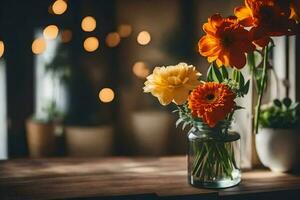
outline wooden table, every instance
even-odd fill
[[[220,190],[198,189],[192,187],[187,183],[186,172],[186,157],[144,158],[117,158],[87,159],[61,158],[39,159],[21,159],[6,161],[0,161],[0,199],[38,199],[122,199],[149,199],[153,200],[160,199],[229,199],[289,199],[297,195],[300,200],[300,177],[294,175],[275,173],[265,170],[260,170],[245,172],[243,174],[243,180],[239,186],[227,189]]]

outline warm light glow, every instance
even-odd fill
[[[67,29],[65,31],[64,29],[61,33],[61,39],[63,43],[67,43],[71,41],[72,37],[72,31]]]
[[[81,26],[82,30],[87,31],[85,32],[90,32],[94,30],[96,27],[96,22],[95,18],[94,18],[90,16],[86,16],[88,17],[84,17],[81,23]]]
[[[145,31],[143,31],[139,33],[137,37],[137,42],[142,45],[146,45],[151,41],[151,37],[149,32]]]
[[[42,38],[38,38],[34,40],[32,44],[32,52],[35,54],[39,54],[43,53],[46,49],[46,41]]]
[[[147,66],[144,62],[137,62],[134,64],[132,69],[134,74],[138,77],[144,79],[150,74],[150,72]]]
[[[95,37],[89,37],[87,38],[86,38],[83,45],[85,50],[89,52],[92,52],[97,50],[99,46],[99,42],[97,38]]]
[[[118,33],[114,32],[110,33],[109,33],[106,38],[106,43],[108,47],[116,47],[120,42],[120,35]]]
[[[132,27],[129,25],[123,24],[118,27],[118,32],[120,36],[120,37],[124,38],[129,37],[132,32]]]
[[[53,3],[52,7],[53,13],[59,15],[63,14],[67,9],[67,3],[63,0],[57,0]]]
[[[100,90],[99,95],[100,102],[101,101],[105,103],[111,102],[114,98],[115,94],[114,96],[114,91],[112,89],[108,88],[102,88],[104,89]]]
[[[5,50],[4,42],[2,41],[0,41],[0,59],[3,55]]]
[[[43,30],[43,34],[46,39],[55,39],[57,37],[59,30],[57,26],[55,25],[50,25],[48,26]]]

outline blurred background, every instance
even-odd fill
[[[197,53],[197,43],[202,34],[202,25],[212,13],[220,12],[224,16],[232,14],[234,6],[243,4],[242,0],[111,0],[29,0],[25,1],[11,0],[0,0],[0,114],[1,158],[56,156],[97,156],[120,155],[147,155],[151,156],[177,154],[184,154],[186,150],[186,133],[174,127],[176,116],[170,112],[173,108],[160,106],[157,100],[148,94],[144,94],[142,89],[145,79],[155,66],[170,65],[185,62],[195,65],[205,75],[209,63]],[[251,124],[249,111],[245,116],[243,129],[248,129]]]

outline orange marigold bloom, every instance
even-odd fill
[[[221,14],[216,14],[207,20],[209,21],[203,25],[203,30],[205,31],[206,35],[201,38],[198,43],[199,49],[200,54],[208,58],[208,62],[212,62],[216,61],[218,66],[229,66],[234,67],[240,69],[244,67],[246,63],[246,57],[245,53],[249,53],[255,49],[254,45],[252,43],[250,32],[246,30],[240,25],[235,17],[222,18]]]
[[[235,100],[236,94],[231,91],[229,87],[223,84],[219,83],[212,82],[208,82],[198,86],[197,88],[192,91],[189,97],[188,101],[188,105],[192,112],[193,116],[196,116],[200,118],[210,127],[215,127],[218,122],[224,120],[228,114],[232,111],[235,105],[234,98]]]
[[[291,15],[290,0],[245,0],[245,6],[235,8],[235,15],[238,19],[239,23],[246,27],[253,27],[251,30],[255,44],[257,44],[262,47],[268,44],[271,36],[275,36],[290,35],[295,34],[298,28],[295,20],[289,18]]]

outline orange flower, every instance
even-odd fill
[[[236,94],[231,91],[229,87],[223,84],[219,83],[212,82],[208,82],[198,86],[197,88],[192,91],[189,97],[188,101],[188,105],[191,110],[193,115],[198,117],[202,119],[209,127],[213,127],[220,121],[224,120],[228,114],[232,111],[235,105],[234,98],[235,100]]]
[[[245,0],[245,6],[235,8],[235,15],[238,19],[239,23],[246,27],[253,27],[251,30],[255,44],[257,44],[262,47],[268,44],[271,36],[275,36],[290,35],[295,34],[297,28],[295,20],[290,19],[291,12],[290,5],[290,0]]]
[[[218,66],[229,66],[234,67],[240,69],[244,67],[246,63],[246,57],[245,53],[248,53],[254,50],[254,46],[251,39],[249,31],[245,30],[241,25],[237,23],[236,17],[221,18],[223,17],[217,13],[210,18],[209,17],[208,22],[203,25],[203,30],[205,31],[206,35],[201,38],[198,43],[199,49],[200,54],[208,58],[208,62],[212,62],[216,61]]]
[[[291,16],[289,17],[293,19],[299,23],[300,21],[300,0],[291,0]]]

